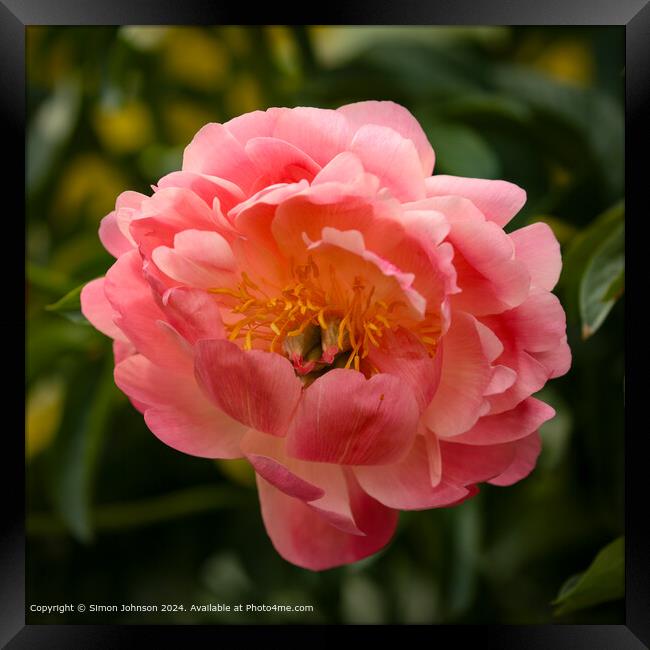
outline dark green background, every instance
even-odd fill
[[[620,569],[596,578],[586,602],[608,601],[554,616],[552,602],[567,579],[587,569],[598,551],[623,533],[623,300],[618,300],[600,328],[588,318],[594,307],[603,316],[603,272],[612,297],[622,293],[623,129],[624,42],[622,28],[252,28],[28,28],[27,423],[28,534],[27,602],[36,604],[207,603],[311,604],[314,613],[44,615],[28,614],[28,622],[461,623],[624,622]],[[242,463],[206,461],[181,454],[160,443],[113,383],[110,342],[81,319],[74,294],[55,310],[47,308],[77,286],[104,273],[113,261],[98,242],[97,226],[123,189],[147,192],[160,176],[179,167],[183,148],[200,126],[259,108],[302,105],[332,107],[360,99],[391,99],[408,107],[421,122],[437,154],[436,172],[511,180],[528,190],[528,203],[507,229],[545,219],[562,243],[565,266],[557,293],[568,311],[573,367],[565,377],[551,382],[540,394],[559,414],[542,428],[543,451],[533,475],[511,488],[484,486],[477,497],[455,508],[403,513],[393,542],[382,553],[351,566],[316,574],[290,565],[276,554],[262,526],[254,483]],[[583,340],[585,321],[596,333]]]

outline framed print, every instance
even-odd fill
[[[263,24],[248,25],[199,1],[172,8],[148,3],[55,4],[2,0],[3,126],[9,167],[19,178],[8,184],[6,253],[25,235],[25,438],[7,426],[4,465],[7,532],[2,544],[2,641],[7,647],[121,645],[145,628],[175,635],[253,632],[407,625],[496,647],[645,647],[650,641],[643,437],[631,422],[642,379],[633,335],[644,319],[632,315],[627,253],[642,240],[640,194],[647,103],[650,12],[645,2],[537,5],[533,2],[389,7],[313,17],[259,16]],[[7,351],[17,350],[14,333],[6,328]],[[636,215],[626,238],[627,210]]]

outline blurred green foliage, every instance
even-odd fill
[[[27,361],[28,601],[42,603],[221,603],[311,604],[314,613],[218,613],[29,615],[29,622],[508,623],[623,623],[622,540],[607,548],[581,578],[564,583],[624,530],[623,487],[623,44],[623,28],[279,27],[31,27],[27,29],[28,91]],[[145,192],[164,173],[179,168],[183,148],[203,124],[271,106],[307,105],[332,107],[360,99],[391,99],[408,107],[421,122],[437,153],[436,173],[507,179],[527,189],[528,203],[507,229],[544,219],[562,243],[565,265],[557,292],[568,311],[573,367],[568,375],[547,385],[540,397],[555,406],[558,416],[542,428],[544,447],[537,469],[525,481],[506,489],[486,485],[477,497],[456,508],[402,513],[396,537],[386,550],[357,564],[317,574],[289,565],[277,555],[264,531],[249,468],[237,461],[212,462],[179,454],[158,441],[113,383],[110,342],[79,318],[77,286],[103,274],[113,261],[98,242],[97,225],[125,188]]]

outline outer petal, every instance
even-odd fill
[[[200,340],[196,346],[195,372],[199,382],[213,401],[225,412],[239,421],[260,431],[280,436],[284,434],[300,398],[302,385],[295,375],[290,362],[278,354],[256,350],[243,351],[233,343],[223,340]]]
[[[259,175],[259,171],[246,154],[243,146],[230,132],[224,125],[217,123],[209,123],[200,129],[194,137],[192,141],[184,150],[182,170],[206,174],[223,178],[231,181],[238,185],[247,194]]]
[[[204,397],[197,384],[185,375],[177,375],[155,365],[140,354],[127,357],[117,365],[115,371],[115,383],[132,399],[145,408],[145,421],[154,434],[164,443],[187,454],[211,458],[237,458],[243,456],[238,445],[247,428],[229,417]]]
[[[562,264],[559,244],[552,230],[547,224],[539,222],[511,232],[510,237],[514,244],[516,258],[521,260],[527,267],[531,276],[531,281],[534,286],[550,291],[554,288],[560,276]]]
[[[514,453],[513,460],[505,471],[500,475],[489,481],[493,485],[506,486],[511,485],[529,475],[535,466],[538,457],[541,451],[541,441],[538,431],[528,436],[513,443],[514,447]]]
[[[107,273],[104,286],[106,297],[115,311],[119,314],[116,318],[116,324],[135,346],[137,350],[159,365],[179,371],[191,372],[191,358],[182,343],[182,339],[167,323],[165,315],[155,301],[150,286],[143,276],[142,267],[142,259],[136,249],[119,258]]]
[[[128,342],[127,338],[113,320],[119,315],[114,309],[107,299],[104,290],[105,278],[98,278],[86,284],[83,288],[80,295],[81,309],[82,313],[92,324],[98,330],[109,337],[124,342]]]
[[[260,497],[262,516],[268,533],[278,553],[288,561],[301,567],[317,571],[355,562],[378,551],[387,544],[394,532],[397,521],[397,512],[382,505],[363,492],[353,479],[349,479],[352,508],[360,528],[366,535],[350,535],[329,524],[327,519],[316,512],[301,500],[288,496],[258,476],[257,480]]]
[[[479,419],[475,426],[468,431],[453,437],[453,441],[471,445],[490,445],[514,441],[526,437],[535,431],[546,421],[552,418],[555,414],[555,410],[549,405],[534,398],[528,398],[513,409],[496,415],[488,415]]]
[[[436,175],[426,179],[426,190],[427,196],[460,196],[470,199],[479,210],[490,220],[503,227],[516,215],[526,202],[526,192],[515,184],[501,180],[492,180],[468,178],[445,175]]]
[[[423,416],[425,424],[438,435],[445,436],[455,435],[471,428],[479,417],[483,403],[483,396],[492,376],[490,365],[485,355],[482,342],[473,318],[461,312],[454,314],[450,329],[442,339],[437,354],[442,354],[442,367],[440,385],[431,403]]]
[[[370,466],[353,468],[362,488],[369,494],[385,505],[396,509],[415,510],[452,505],[472,495],[471,491],[462,485],[455,485],[447,480],[443,472],[442,479],[434,486],[431,481],[428,453],[424,436],[418,435],[407,457],[399,463],[378,467]]]
[[[104,247],[116,258],[132,249],[133,245],[122,232],[117,221],[117,213],[114,210],[101,220],[99,230],[99,237]]]
[[[350,534],[363,535],[356,522],[351,507],[349,488],[344,469],[338,465],[326,463],[316,463],[298,460],[287,455],[286,450],[286,439],[260,433],[251,429],[242,442],[242,449],[259,475],[286,494],[309,503],[310,507],[328,520],[330,524]]]
[[[337,110],[345,115],[355,131],[367,124],[372,124],[389,127],[398,133],[403,137],[412,141],[419,156],[424,176],[430,176],[433,170],[435,158],[433,149],[419,123],[407,109],[391,101],[363,101],[342,106]]]
[[[351,370],[333,369],[315,381],[305,392],[288,432],[287,450],[290,455],[305,460],[343,464],[384,464],[397,461],[407,453],[415,435],[419,411],[416,400],[409,387],[392,375],[378,374],[367,380],[361,373]]]
[[[351,131],[349,124],[343,115],[334,110],[304,107],[298,107],[279,114],[273,132],[273,137],[286,141],[303,151],[315,161],[318,165],[323,166],[339,153],[346,150],[350,141]]]
[[[350,145],[350,151],[359,156],[366,170],[380,178],[381,185],[390,189],[394,196],[401,201],[412,201],[424,198],[425,194],[424,177],[422,173],[422,168],[418,154],[412,141],[404,138],[391,128],[373,125],[364,125],[357,131]]]

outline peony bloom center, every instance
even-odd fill
[[[309,254],[304,264],[290,264],[290,282],[281,287],[262,288],[243,271],[237,287],[211,288],[212,293],[223,296],[228,303],[224,321],[228,339],[240,343],[245,350],[257,349],[284,354],[292,363],[296,373],[307,385],[332,368],[353,368],[369,377],[380,371],[367,359],[372,347],[380,348],[386,333],[405,325],[416,334],[431,356],[434,356],[440,334],[439,317],[414,320],[408,303],[400,297],[381,295],[372,279],[359,274],[346,277],[329,261],[318,263]]]

